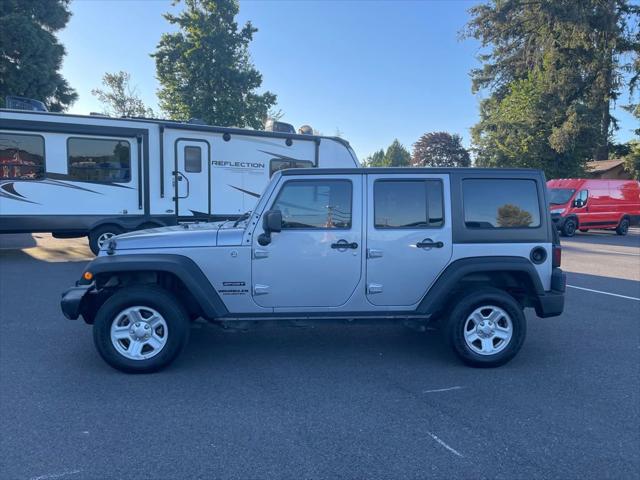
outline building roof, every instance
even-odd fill
[[[613,169],[620,166],[624,163],[624,159],[611,159],[607,160],[591,161],[587,162],[587,171],[591,173],[602,173]]]

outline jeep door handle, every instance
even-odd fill
[[[343,239],[335,243],[332,243],[331,246],[332,249],[344,250],[349,249],[357,249],[359,245],[355,242],[350,243]]]
[[[432,240],[427,238],[416,244],[417,249],[418,248],[442,248],[445,244],[441,241],[433,242]]]

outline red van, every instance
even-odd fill
[[[577,229],[584,232],[594,228],[615,230],[618,235],[626,235],[631,223],[637,221],[640,217],[640,183],[634,180],[582,179],[556,179],[547,182],[551,216],[553,221],[562,234],[570,237],[574,235]]]

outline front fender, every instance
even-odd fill
[[[82,276],[84,279],[86,272],[91,272],[93,279],[102,274],[132,272],[165,272],[173,275],[180,280],[199,305],[201,311],[206,318],[217,318],[227,315],[228,311],[215,289],[201,270],[193,260],[182,255],[172,254],[121,254],[98,257],[88,264]]]

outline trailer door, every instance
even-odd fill
[[[173,183],[175,192],[177,214],[181,219],[208,220],[211,214],[211,184],[210,180],[211,156],[210,146],[207,141],[196,139],[178,139],[175,143],[175,166]]]

